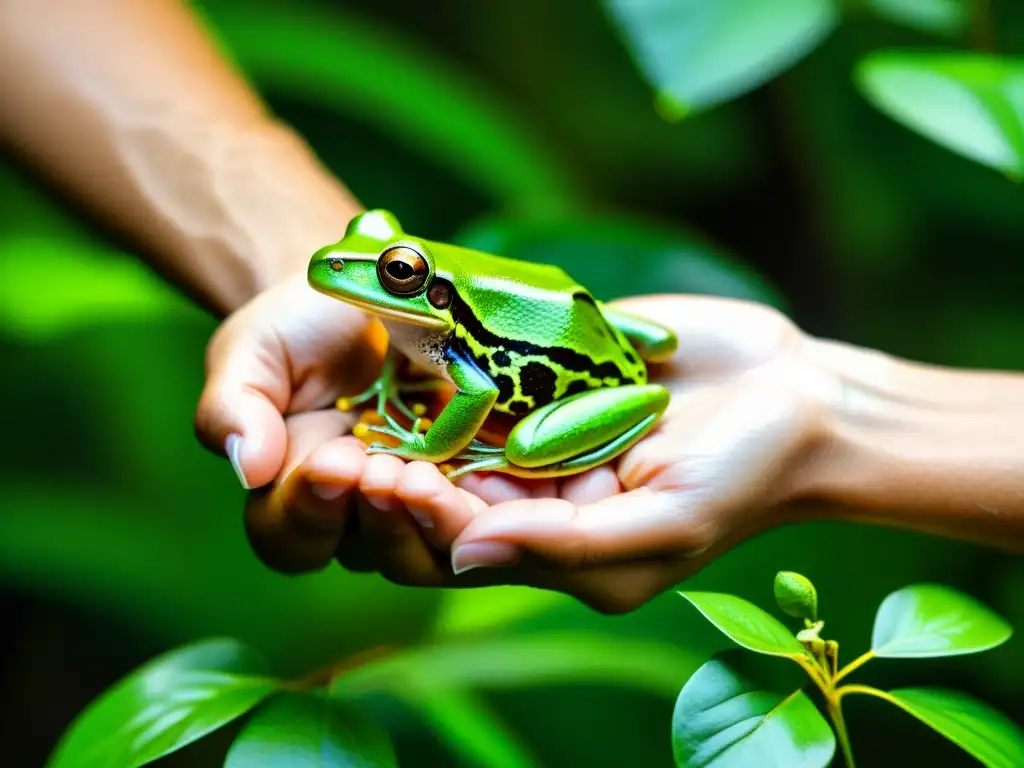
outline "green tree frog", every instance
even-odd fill
[[[389,347],[454,386],[457,391],[425,432],[420,430],[421,420],[402,400],[392,351],[378,380],[366,391],[348,400],[345,407],[375,399],[382,422],[367,429],[397,439],[397,446],[374,442],[367,451],[442,464],[454,460],[466,463],[446,473],[449,479],[471,471],[494,471],[522,477],[554,477],[577,473],[611,460],[632,446],[654,427],[669,403],[668,389],[648,382],[646,362],[663,361],[676,350],[676,338],[669,329],[602,304],[560,268],[510,259],[405,234],[393,213],[372,209],[353,218],[341,240],[314,253],[307,270],[312,288],[379,316],[389,335]],[[504,446],[495,446],[475,438],[492,410],[517,417]],[[414,422],[411,428],[402,427],[385,409],[389,402]]]

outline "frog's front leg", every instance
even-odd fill
[[[677,337],[669,328],[602,303],[600,309],[605,318],[626,337],[643,359],[648,362],[663,362],[673,355],[677,348]]]
[[[422,460],[440,464],[457,454],[470,443],[485,421],[498,397],[499,391],[491,378],[484,373],[470,360],[458,356],[450,361],[446,369],[457,391],[425,433],[406,430],[395,424],[386,427],[366,426],[367,431],[387,435],[398,440],[399,444],[396,448],[375,443],[368,449],[368,453],[387,453],[409,460]]]

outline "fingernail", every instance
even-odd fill
[[[385,497],[377,498],[367,494],[364,494],[364,498],[369,505],[378,511],[386,513],[394,510],[394,505],[390,499]]]
[[[517,546],[502,542],[470,542],[456,547],[452,553],[452,568],[455,575],[480,567],[497,567],[513,565],[519,560],[521,553]]]
[[[251,487],[246,478],[240,462],[240,455],[242,447],[243,439],[241,435],[236,433],[232,433],[227,436],[225,443],[225,452],[234,470],[239,481],[244,489],[249,490]]]
[[[344,488],[340,487],[316,483],[311,483],[310,488],[312,493],[319,498],[328,501],[336,499],[344,493]]]
[[[421,508],[412,506],[407,506],[408,511],[420,527],[427,529],[430,529],[434,527],[434,523],[431,517],[427,514],[425,510]]]

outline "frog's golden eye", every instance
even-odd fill
[[[333,257],[328,259],[328,263],[331,270],[338,272],[342,271],[344,268],[344,263],[342,259],[337,257]]]
[[[377,261],[378,278],[385,289],[395,295],[405,296],[417,293],[423,286],[429,274],[429,266],[424,256],[409,246],[400,245],[391,248],[383,252]]]

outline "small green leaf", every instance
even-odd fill
[[[895,658],[915,658],[950,656],[981,652],[998,646],[1011,637],[1013,629],[1004,619],[970,596],[939,584],[919,584],[909,586],[888,595],[879,607],[875,620],[872,638],[872,650],[875,656]]]
[[[435,624],[435,630],[439,635],[454,634],[465,634],[484,631],[500,626],[506,626],[517,620],[537,615],[566,602],[569,598],[559,592],[520,586],[499,586],[470,590],[454,590],[445,594],[439,609]]]
[[[890,52],[870,53],[857,66],[855,79],[864,96],[877,108],[888,116],[949,150],[1014,177],[1024,175],[1024,60],[978,53]]]
[[[809,655],[806,650],[783,624],[754,604],[733,595],[707,592],[679,592],[717,628],[740,646],[759,653],[792,658]]]
[[[276,690],[278,682],[263,675],[261,665],[245,647],[231,639],[212,639],[174,650],[158,657],[127,676],[90,704],[76,719],[61,740],[47,764],[48,768],[132,768],[146,764],[186,746],[249,711]]]
[[[969,19],[967,4],[965,0],[865,0],[865,6],[880,16],[896,23],[928,33],[954,38],[962,33]]]
[[[539,764],[515,735],[495,713],[490,711],[482,700],[467,690],[442,687],[421,688],[411,685],[396,693],[423,716],[438,735],[448,743],[452,752],[462,758],[465,763],[480,768],[534,768]]]
[[[816,621],[818,607],[816,590],[811,581],[797,572],[777,572],[774,583],[774,595],[781,610],[790,616]]]
[[[244,727],[230,748],[224,764],[224,768],[392,768],[399,765],[388,734],[383,728],[360,712],[320,692],[281,694],[261,707]]]
[[[800,682],[786,687],[757,673],[757,668],[743,662],[740,652],[732,651],[716,656],[703,665],[686,683],[679,694],[673,716],[672,741],[676,765],[680,768],[727,768],[769,764],[784,765],[788,768],[823,768],[829,765],[835,752],[835,737],[830,727],[809,698],[800,688]]]
[[[989,768],[1019,768],[1024,765],[1024,730],[999,711],[961,692],[937,688],[905,688],[887,692],[887,698],[959,746]]]
[[[762,85],[806,56],[832,31],[838,20],[837,4],[832,0],[789,0],[785,3],[745,0],[604,0],[605,9],[620,32],[638,68],[656,92],[659,111],[672,117],[681,117],[740,96]]]
[[[464,640],[411,648],[397,654],[363,664],[336,678],[331,688],[332,694],[343,698],[356,697],[375,691],[399,691],[411,682],[417,686],[513,688],[581,681],[610,684],[661,695],[675,695],[680,684],[702,661],[699,655],[672,644],[581,633],[550,632],[512,637]]]

